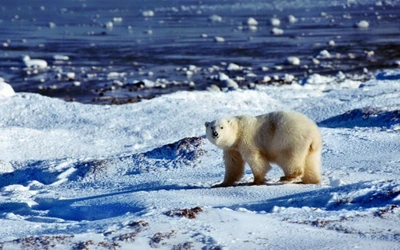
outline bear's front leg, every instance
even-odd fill
[[[218,187],[222,187],[233,186],[235,183],[241,179],[244,173],[244,169],[245,163],[241,155],[238,151],[232,150],[224,150],[223,157],[225,165],[225,175],[224,180],[222,183],[212,186],[213,188]]]
[[[267,159],[258,151],[252,151],[245,154],[245,160],[249,165],[252,171],[254,178],[252,185],[261,185],[265,184],[266,179],[265,176],[267,172],[271,169],[271,167]]]

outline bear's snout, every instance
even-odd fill
[[[218,132],[216,131],[213,132],[213,137],[218,137]]]

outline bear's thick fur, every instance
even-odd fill
[[[301,177],[301,183],[308,184],[317,184],[321,182],[321,173],[320,175],[321,161],[322,139],[317,125],[310,119],[306,116],[300,113],[291,111],[278,111],[254,117],[246,115],[224,118],[205,123],[206,129],[206,135],[210,142],[223,149],[223,155],[225,166],[225,177],[222,183],[213,187],[221,187],[232,186],[243,177],[245,163],[248,163],[254,176],[254,185],[260,185],[265,183],[265,175],[271,169],[270,162],[275,163],[283,169],[284,176],[279,180],[283,182],[292,182]]]

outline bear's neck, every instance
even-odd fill
[[[236,123],[236,127],[233,129],[236,130],[236,134],[234,135],[230,144],[231,144],[230,148],[236,150],[238,149],[240,144],[243,137],[243,128],[242,124],[238,125],[240,124]],[[240,122],[239,120],[238,122]]]

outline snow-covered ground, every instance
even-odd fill
[[[118,106],[100,106],[69,103],[35,94],[21,93],[0,99],[0,248],[7,249],[267,249],[400,249],[400,70],[378,74],[377,79],[365,83],[329,84],[312,79],[303,86],[296,84],[277,87],[260,85],[254,90],[239,90],[228,92],[180,92],[133,104]],[[319,123],[323,137],[323,181],[321,185],[281,184],[277,182],[282,173],[276,165],[269,174],[269,185],[257,186],[239,185],[235,187],[213,189],[209,187],[223,180],[222,152],[204,138],[204,122],[224,116],[244,114],[255,115],[282,109],[301,111]],[[248,167],[242,183],[250,182],[253,178]]]

